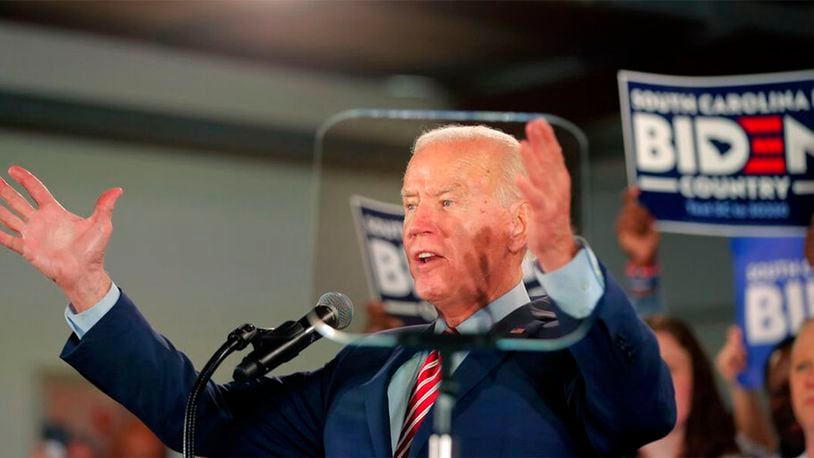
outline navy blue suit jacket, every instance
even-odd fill
[[[617,284],[607,276],[606,291],[593,312],[594,323],[585,338],[563,351],[549,353],[472,351],[453,374],[459,385],[459,398],[453,413],[453,428],[462,456],[531,456],[618,455],[627,453],[670,432],[675,418],[674,396],[669,372],[660,358],[655,336],[639,319]],[[323,368],[309,373],[298,373],[278,378],[265,378],[249,383],[209,384],[199,403],[196,453],[206,456],[391,456],[387,387],[394,372],[414,353],[408,349],[347,347]],[[197,375],[192,363],[165,338],[154,331],[124,293],[119,301],[81,340],[72,335],[60,356],[98,387],[137,415],[170,447],[180,449],[185,401]],[[495,326],[495,332],[505,333],[522,327],[524,337],[542,337],[572,327],[576,321],[542,301],[519,308]],[[411,455],[426,456],[433,420],[426,418],[414,439]]]

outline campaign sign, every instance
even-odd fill
[[[410,273],[402,239],[402,231],[404,216],[403,208],[399,205],[391,204],[360,196],[352,196],[351,205],[367,274],[372,297],[378,298],[383,302],[386,313],[403,319],[407,325],[432,320],[437,316],[433,306],[421,300],[416,294],[413,279]],[[534,275],[532,258],[527,256],[523,264],[524,282],[531,297],[543,296],[545,292]]]
[[[404,216],[403,208],[399,205],[391,204],[360,196],[351,196],[351,205],[368,280],[371,296],[381,300],[387,313],[401,319],[407,324],[413,324],[432,321],[437,315],[434,307],[420,299],[415,292],[415,286],[409,270],[402,239],[402,231]]]
[[[629,183],[641,189],[641,200],[655,216],[662,231],[728,236],[785,235],[799,233],[807,226],[814,209],[814,71],[723,77],[680,77],[621,71],[618,76]]]
[[[780,237],[775,238],[735,238],[731,240],[735,274],[737,324],[742,328],[747,352],[747,368],[739,377],[740,383],[748,387],[757,387],[763,384],[764,366],[774,347],[788,337],[795,335],[801,324],[807,317],[814,316],[814,272],[803,256],[804,237]]]

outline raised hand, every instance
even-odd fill
[[[617,219],[616,228],[618,243],[633,264],[640,267],[651,266],[655,264],[660,240],[660,234],[655,228],[655,222],[649,211],[638,202],[639,188],[631,187],[626,190],[623,196],[623,205]]]
[[[530,121],[526,126],[527,140],[520,141],[520,151],[528,176],[517,176],[516,183],[529,204],[528,241],[529,248],[536,257],[542,268],[548,272],[558,269],[568,263],[578,251],[571,227],[570,211],[571,195],[571,180],[563,157],[561,148],[554,134],[553,128],[543,118]]]
[[[94,212],[89,218],[82,218],[64,209],[38,179],[26,169],[13,165],[9,170],[9,175],[25,189],[36,204],[36,208],[0,177],[0,197],[7,207],[0,205],[0,224],[12,233],[0,232],[0,244],[21,255],[45,276],[56,283],[63,291],[77,312],[88,309],[101,299],[110,288],[111,280],[104,268],[105,251],[112,233],[112,214],[116,201],[123,193],[122,188],[108,189],[98,198]]]
[[[736,376],[746,368],[747,358],[747,354],[742,342],[742,334],[740,329],[737,325],[733,325],[728,328],[726,342],[719,352],[716,358],[716,366],[719,373],[729,384],[734,386],[736,383]]]

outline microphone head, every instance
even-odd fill
[[[344,294],[336,292],[329,292],[322,295],[318,301],[317,306],[325,306],[332,310],[334,315],[333,323],[329,323],[334,328],[340,330],[345,328],[351,323],[353,315],[353,306],[351,300]]]

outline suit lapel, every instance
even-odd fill
[[[453,374],[452,379],[458,386],[456,397],[456,402],[461,399],[476,386],[497,366],[507,357],[510,353],[489,351],[490,352],[470,352]],[[434,415],[436,407],[433,407],[426,416],[415,435],[410,453],[411,456],[428,456],[428,440],[434,429]]]
[[[374,450],[374,456],[392,456],[390,416],[389,412],[388,391],[389,384],[394,374],[415,353],[400,346],[395,348],[392,354],[371,379],[362,385],[362,389],[368,394],[365,401],[366,416]],[[432,325],[412,327],[412,332],[432,332]]]
[[[374,456],[392,456],[388,400],[387,395],[387,388],[393,374],[409,357],[409,353],[400,347],[395,349],[384,365],[369,381],[362,385],[362,389],[368,394],[365,402],[366,416],[374,450]]]
[[[495,325],[490,333],[496,336],[521,338],[533,336],[537,336],[541,327],[555,325],[556,317],[550,309],[550,301],[546,298],[534,301],[517,309]],[[462,399],[473,389],[482,382],[485,377],[510,356],[512,352],[486,351],[471,351],[452,375],[453,381],[458,384],[456,402]],[[434,413],[435,407],[427,415],[416,433],[410,453],[411,456],[428,456],[428,440],[433,431]]]

